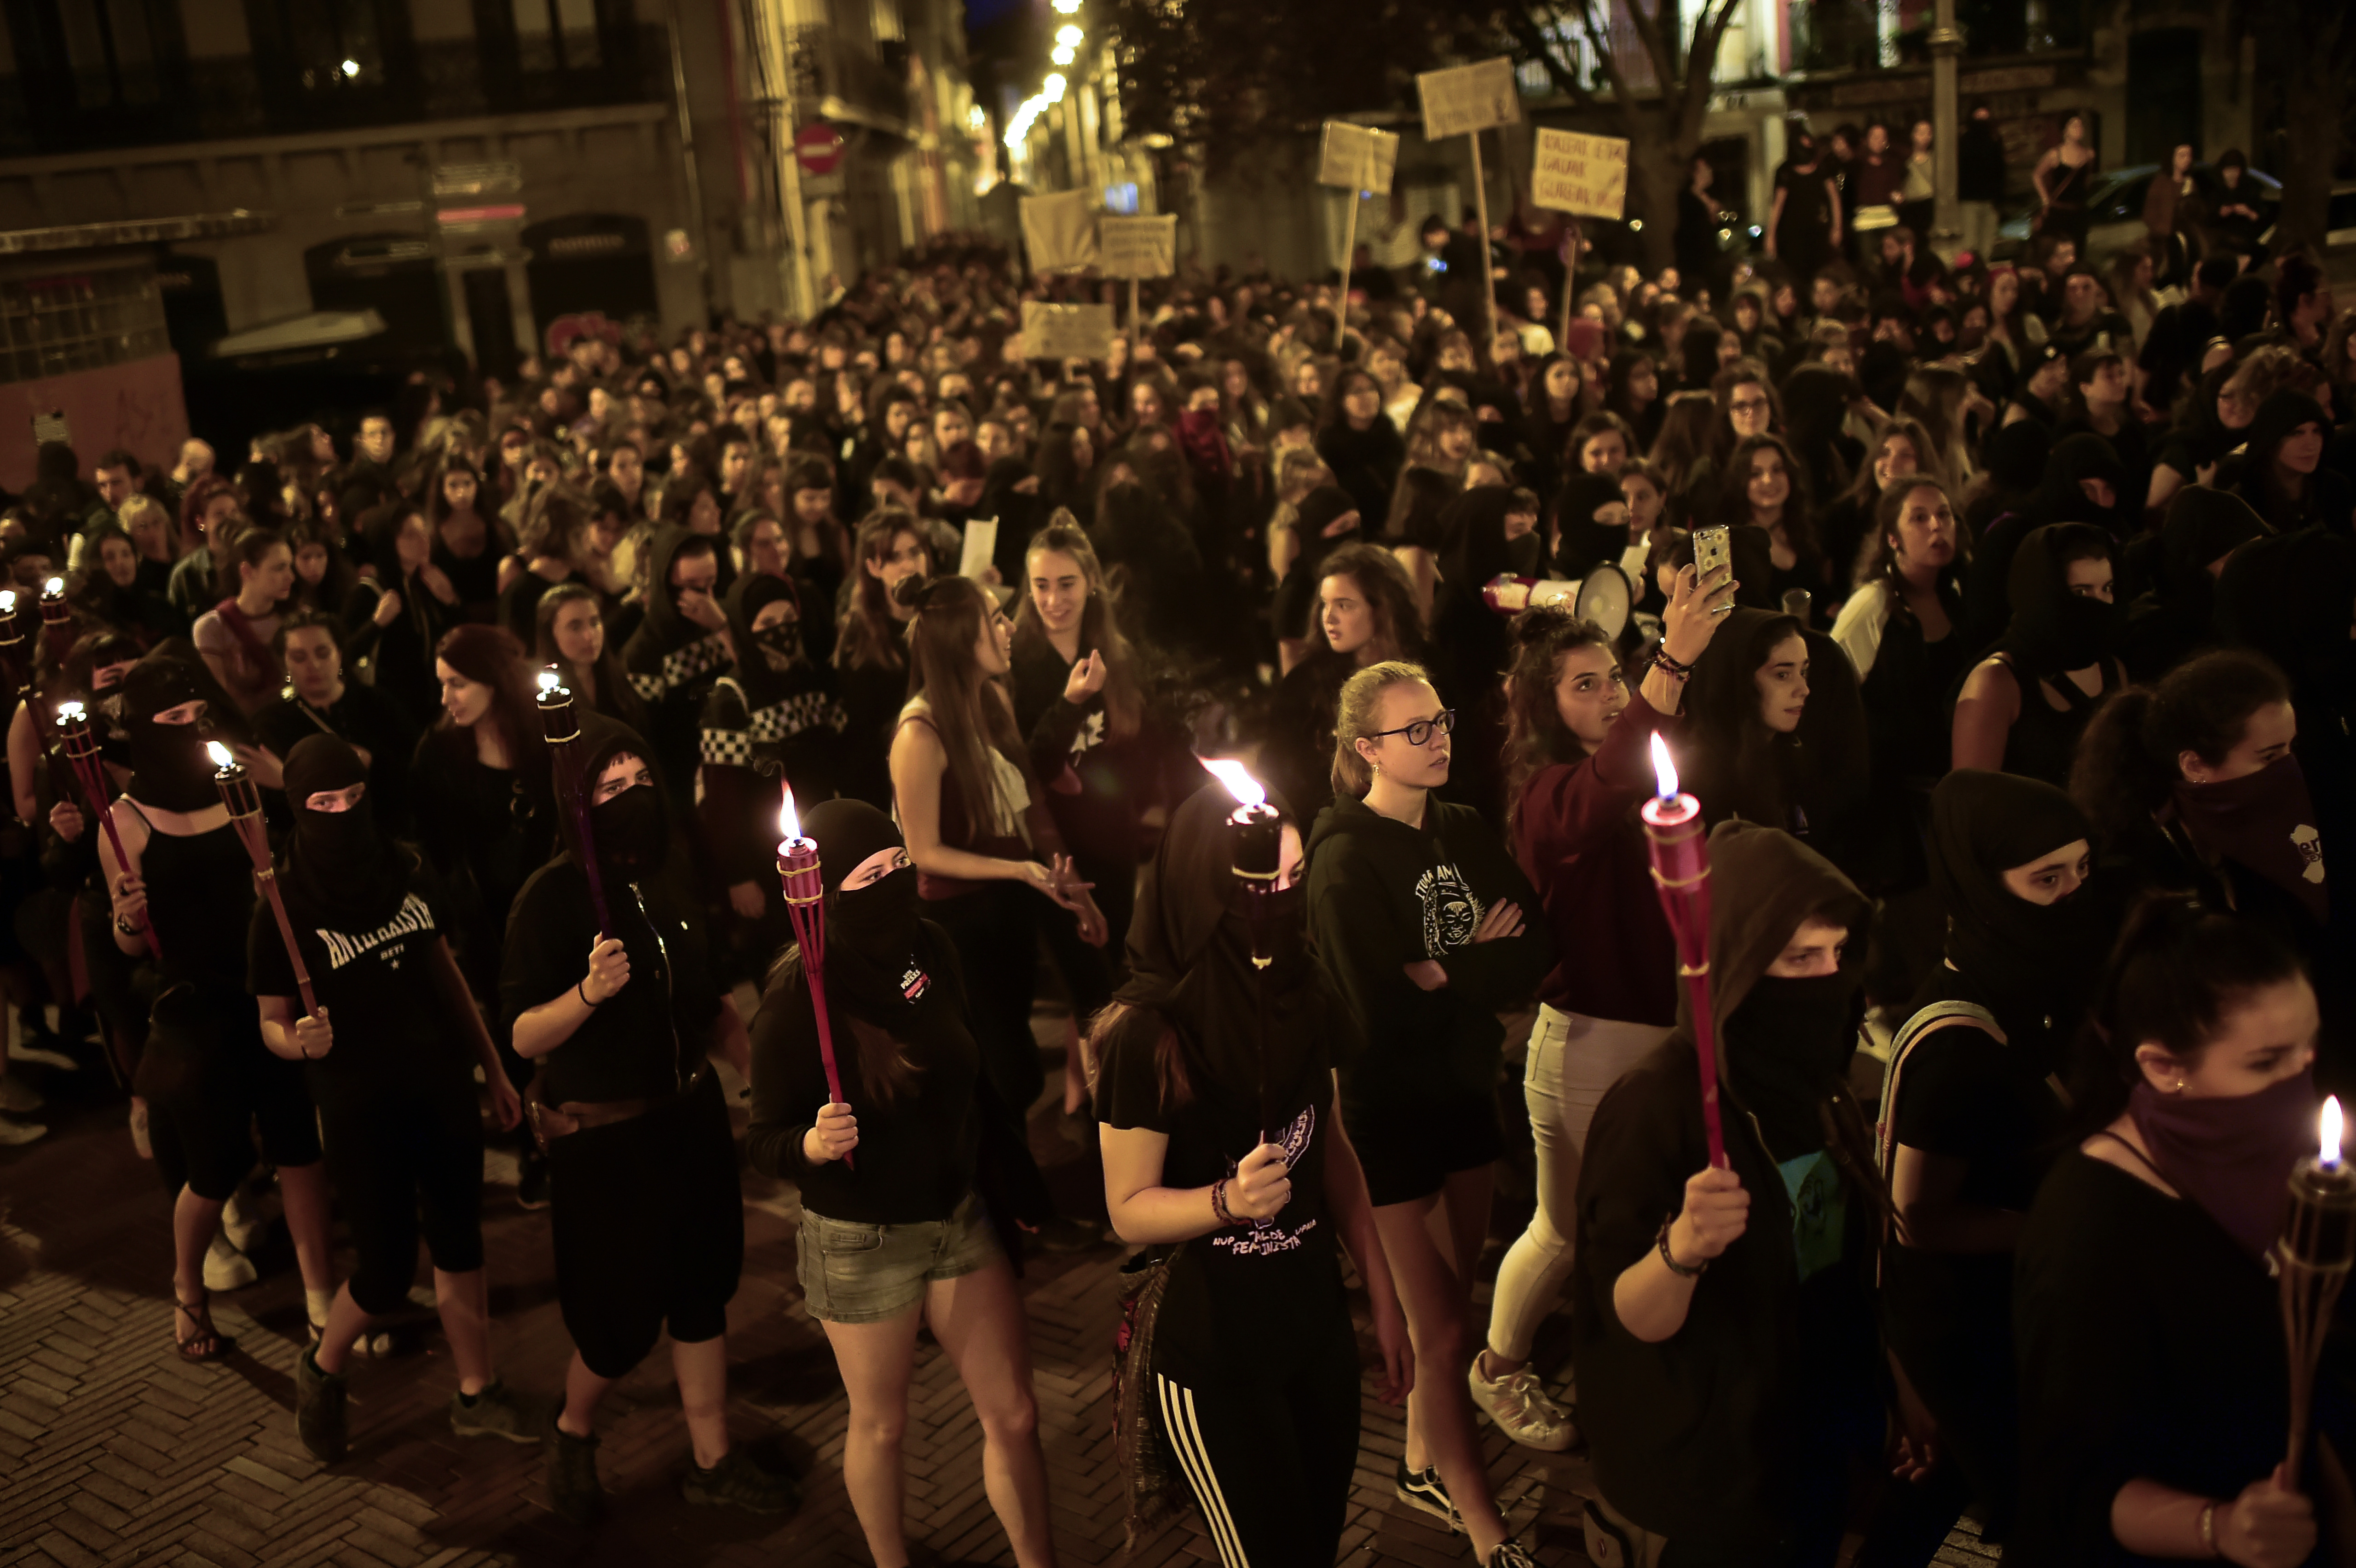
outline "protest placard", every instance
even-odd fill
[[[1511,59],[1500,57],[1469,65],[1419,74],[1417,79],[1427,140],[1433,141],[1521,122],[1519,95]]]
[[[1581,216],[1621,219],[1624,212],[1629,143],[1623,139],[1590,135],[1541,127],[1537,130],[1531,198],[1534,205]]]
[[[1073,357],[1098,360],[1107,358],[1115,332],[1112,306],[1098,304],[1055,304],[1026,299],[1023,304],[1023,332],[1025,357],[1058,360]]]
[[[1024,244],[1033,271],[1042,272],[1076,271],[1096,264],[1098,260],[1095,201],[1088,191],[1075,190],[1020,198],[1020,212]]]
[[[1099,269],[1105,277],[1138,279],[1171,277],[1174,272],[1175,214],[1154,216],[1123,217],[1107,215],[1099,222]]]
[[[1324,122],[1317,178],[1320,184],[1379,195],[1388,194],[1392,187],[1399,145],[1398,134],[1346,122]]]
[[[995,518],[972,518],[967,522],[963,536],[958,575],[978,581],[993,563],[1000,522]]]

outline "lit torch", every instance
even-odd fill
[[[2342,1114],[2335,1095],[2326,1099],[2319,1114],[2319,1151],[2315,1157],[2299,1161],[2290,1178],[2285,1227],[2276,1247],[2280,1298],[2288,1350],[2291,1411],[2285,1473],[2297,1485],[2321,1349],[2340,1296],[2356,1259],[2356,1176],[2341,1158]]]
[[[316,1016],[319,1008],[278,886],[264,828],[258,788],[227,746],[211,741],[205,747],[216,768],[214,782],[239,837],[253,865],[256,882],[270,904],[294,976],[305,1013]]]
[[[1728,1166],[1721,1126],[1713,1016],[1711,1011],[1708,965],[1710,911],[1709,868],[1700,805],[1696,796],[1680,792],[1676,772],[1662,737],[1656,731],[1649,738],[1658,795],[1640,809],[1658,897],[1676,941],[1680,974],[1686,981],[1691,1008],[1710,1165],[1723,1169]]]
[[[1226,819],[1231,872],[1243,891],[1246,923],[1250,933],[1252,962],[1257,975],[1263,977],[1275,958],[1267,922],[1266,901],[1277,891],[1282,869],[1281,816],[1267,801],[1265,790],[1236,759],[1205,759],[1203,764],[1239,803]],[[1264,1042],[1258,1052],[1261,1142],[1268,1141],[1267,1129],[1271,1123]],[[1262,1032],[1265,1029],[1267,1009],[1264,995],[1254,1015]]]
[[[810,992],[830,1103],[844,1104],[824,987],[824,924],[822,871],[818,845],[802,833],[790,786],[785,785],[778,822],[781,839],[776,848],[776,864],[787,910],[802,956],[802,969]],[[848,1152],[843,1157],[847,1168],[855,1169],[855,1157]]]
[[[87,805],[105,831],[118,867],[128,869],[129,861],[109,808],[111,791],[97,738],[83,703],[70,700],[60,706],[58,724],[63,751]],[[151,923],[143,912],[142,923],[151,950],[160,962],[162,946]],[[13,619],[13,605],[8,612]]]
[[[540,672],[535,704],[543,726],[544,738],[552,752],[552,780],[558,797],[558,810],[572,814],[582,855],[582,868],[589,888],[601,940],[611,936],[613,931],[594,846],[589,816],[596,781],[581,779],[568,800],[565,781],[576,771],[571,764],[571,754],[579,743],[580,730],[572,695],[552,665]]]

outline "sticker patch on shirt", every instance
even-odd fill
[[[921,968],[911,963],[901,978],[900,984],[905,999],[912,1004],[919,1000],[929,989],[929,978]]]
[[[347,933],[314,928],[327,954],[331,972],[401,937],[416,933],[433,932],[435,928],[430,908],[416,892],[409,892],[392,922],[367,933]],[[398,950],[385,958],[388,968],[399,969],[402,955]]]
[[[1426,958],[1435,958],[1451,950],[1469,944],[1483,917],[1482,906],[1456,867],[1444,861],[1424,872],[1414,886],[1420,911],[1422,941]]]
[[[1274,1255],[1300,1249],[1318,1221],[1312,1218],[1290,1230],[1279,1223],[1277,1217],[1251,1221],[1248,1228],[1238,1227],[1216,1232],[1211,1239],[1213,1248],[1223,1248],[1238,1257]],[[1316,1115],[1314,1105],[1304,1107],[1279,1137],[1269,1139],[1283,1149],[1287,1167],[1296,1168],[1308,1153],[1315,1134]],[[1238,1161],[1227,1160],[1228,1176],[1232,1179],[1239,1172]]]
[[[1819,1149],[1780,1164],[1780,1170],[1793,1207],[1794,1248],[1799,1277],[1804,1281],[1840,1260],[1845,1238],[1846,1194],[1828,1152]]]

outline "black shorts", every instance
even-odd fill
[[[1349,1097],[1345,1081],[1342,1107],[1346,1129],[1365,1173],[1371,1204],[1376,1208],[1438,1195],[1451,1174],[1486,1167],[1503,1155],[1505,1145],[1492,1097],[1465,1095],[1462,1091],[1438,1092],[1413,1103],[1388,1097],[1379,1102],[1359,1102]]]
[[[725,1332],[725,1308],[740,1281],[744,1243],[743,1203],[731,1125],[716,1073],[707,1072],[701,1087],[639,1117],[554,1138],[550,1144],[551,1217],[561,1312],[584,1361],[599,1378],[620,1379],[644,1360],[666,1327],[676,1343],[701,1343]]]
[[[435,1270],[456,1275],[483,1267],[480,1209],[484,1142],[476,1087],[470,1077],[453,1072],[401,1094],[321,1095],[327,1168],[358,1257],[348,1282],[354,1302],[371,1316],[392,1311],[403,1302],[416,1274],[417,1245],[422,1232]]]
[[[317,1162],[322,1154],[315,1109],[299,1063],[273,1055],[262,1043],[252,998],[222,991],[199,997],[177,987],[157,1001],[153,1028],[135,1085],[151,1103],[151,1132],[158,1169],[174,1194],[184,1185],[204,1200],[224,1202],[256,1165],[256,1131],[262,1155],[273,1166],[299,1168]]]

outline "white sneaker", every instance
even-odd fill
[[[44,1125],[18,1122],[0,1115],[0,1147],[15,1147],[31,1143],[45,1136],[48,1129]]]
[[[0,1112],[25,1115],[39,1111],[46,1104],[45,1097],[28,1083],[12,1073],[0,1072]]]
[[[1541,1451],[1562,1452],[1577,1442],[1577,1430],[1569,1414],[1552,1401],[1536,1374],[1526,1366],[1494,1381],[1483,1376],[1478,1353],[1468,1371],[1468,1383],[1474,1402],[1515,1442]]]
[[[241,1187],[226,1200],[221,1218],[222,1232],[230,1245],[241,1253],[250,1253],[266,1239],[271,1220],[258,1197],[251,1189]]]
[[[8,1054],[11,1060],[38,1063],[59,1071],[78,1071],[80,1063],[60,1051],[39,1046],[19,1043],[9,1047]]]
[[[259,1277],[252,1263],[223,1235],[215,1234],[204,1261],[203,1275],[205,1288],[209,1292],[231,1292],[252,1284]]]

